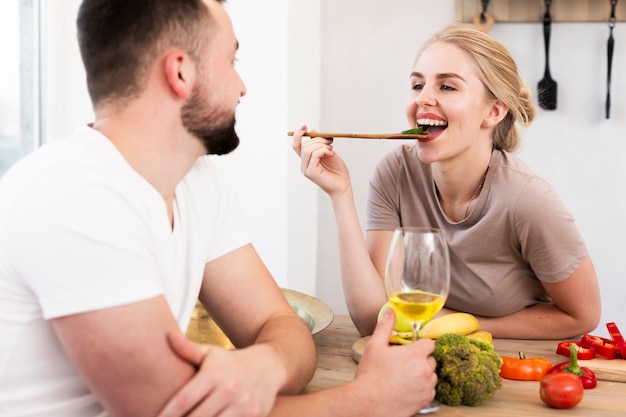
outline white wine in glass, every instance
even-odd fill
[[[390,295],[389,299],[394,308],[394,310],[398,312],[410,321],[412,325],[413,335],[413,341],[417,340],[418,332],[419,328],[428,321],[442,308],[446,301],[446,297],[441,295],[419,290],[411,290],[404,292],[397,292]]]
[[[406,227],[396,229],[392,238],[385,270],[385,284],[388,297],[395,310],[412,323],[413,341],[417,340],[420,327],[431,319],[444,305],[447,299],[450,283],[450,269],[448,248],[444,233],[438,229],[418,227]],[[439,409],[439,403],[433,400],[428,406],[421,410],[420,414],[430,413]]]

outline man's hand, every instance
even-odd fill
[[[278,391],[278,386],[271,377],[272,370],[263,368],[264,361],[257,359],[263,354],[253,353],[254,347],[237,350],[226,350],[216,346],[197,344],[185,338],[181,333],[173,332],[167,335],[173,351],[182,359],[195,366],[198,370],[195,376],[170,399],[158,417],[199,416],[207,417],[216,416],[267,416],[273,405]]]
[[[356,373],[355,382],[362,384],[364,390],[371,393],[378,408],[372,415],[413,415],[434,398],[437,379],[435,372],[436,362],[430,355],[434,349],[434,342],[429,339],[421,339],[409,345],[389,346],[389,339],[395,323],[394,314],[392,308],[386,308],[366,348]]]

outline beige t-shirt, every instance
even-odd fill
[[[444,230],[449,245],[451,266],[451,287],[446,307],[478,315],[493,316],[507,315],[540,302],[550,301],[540,282],[559,282],[570,276],[587,256],[587,249],[573,218],[550,185],[532,172],[526,164],[511,154],[497,150],[493,151],[483,187],[469,216],[460,222],[452,222],[444,215],[438,200],[430,166],[421,162],[417,157],[416,144],[400,146],[387,154],[378,163],[371,177],[368,195],[366,230],[391,230],[401,226],[429,226]]]

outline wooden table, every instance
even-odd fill
[[[469,407],[465,406],[453,407],[443,406],[437,413],[437,417],[452,416],[473,417],[471,416],[524,417],[562,416],[599,417],[626,416],[626,383],[600,380],[595,389],[585,390],[584,398],[576,407],[566,410],[551,409],[542,402],[539,396],[539,381],[513,381],[503,379],[503,386],[493,397],[478,407]],[[318,362],[316,374],[305,390],[311,392],[341,384],[353,379],[357,365],[352,356],[352,345],[360,337],[348,316],[335,315],[333,323],[327,328],[314,336],[318,352]],[[493,344],[497,352],[507,356],[516,356],[520,343],[525,345],[524,349],[528,357],[536,356],[534,352],[547,357],[555,363],[561,362],[566,359],[553,353],[556,341],[520,341],[501,339],[496,339]]]

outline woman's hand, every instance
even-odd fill
[[[280,378],[272,378],[272,370],[264,368],[263,363],[268,361],[260,360],[251,349],[227,350],[219,347],[194,343],[178,332],[173,332],[168,335],[170,344],[175,353],[198,369],[196,375],[170,399],[158,417],[201,416],[205,417],[224,416],[265,416],[269,414],[278,393],[278,385],[273,382]]]
[[[350,188],[350,179],[348,170],[343,160],[335,153],[332,144],[334,139],[330,138],[314,137],[309,140],[303,141],[303,134],[307,132],[307,127],[304,126],[298,130],[294,131],[293,140],[293,148],[301,159],[301,172],[331,196],[344,192]]]

